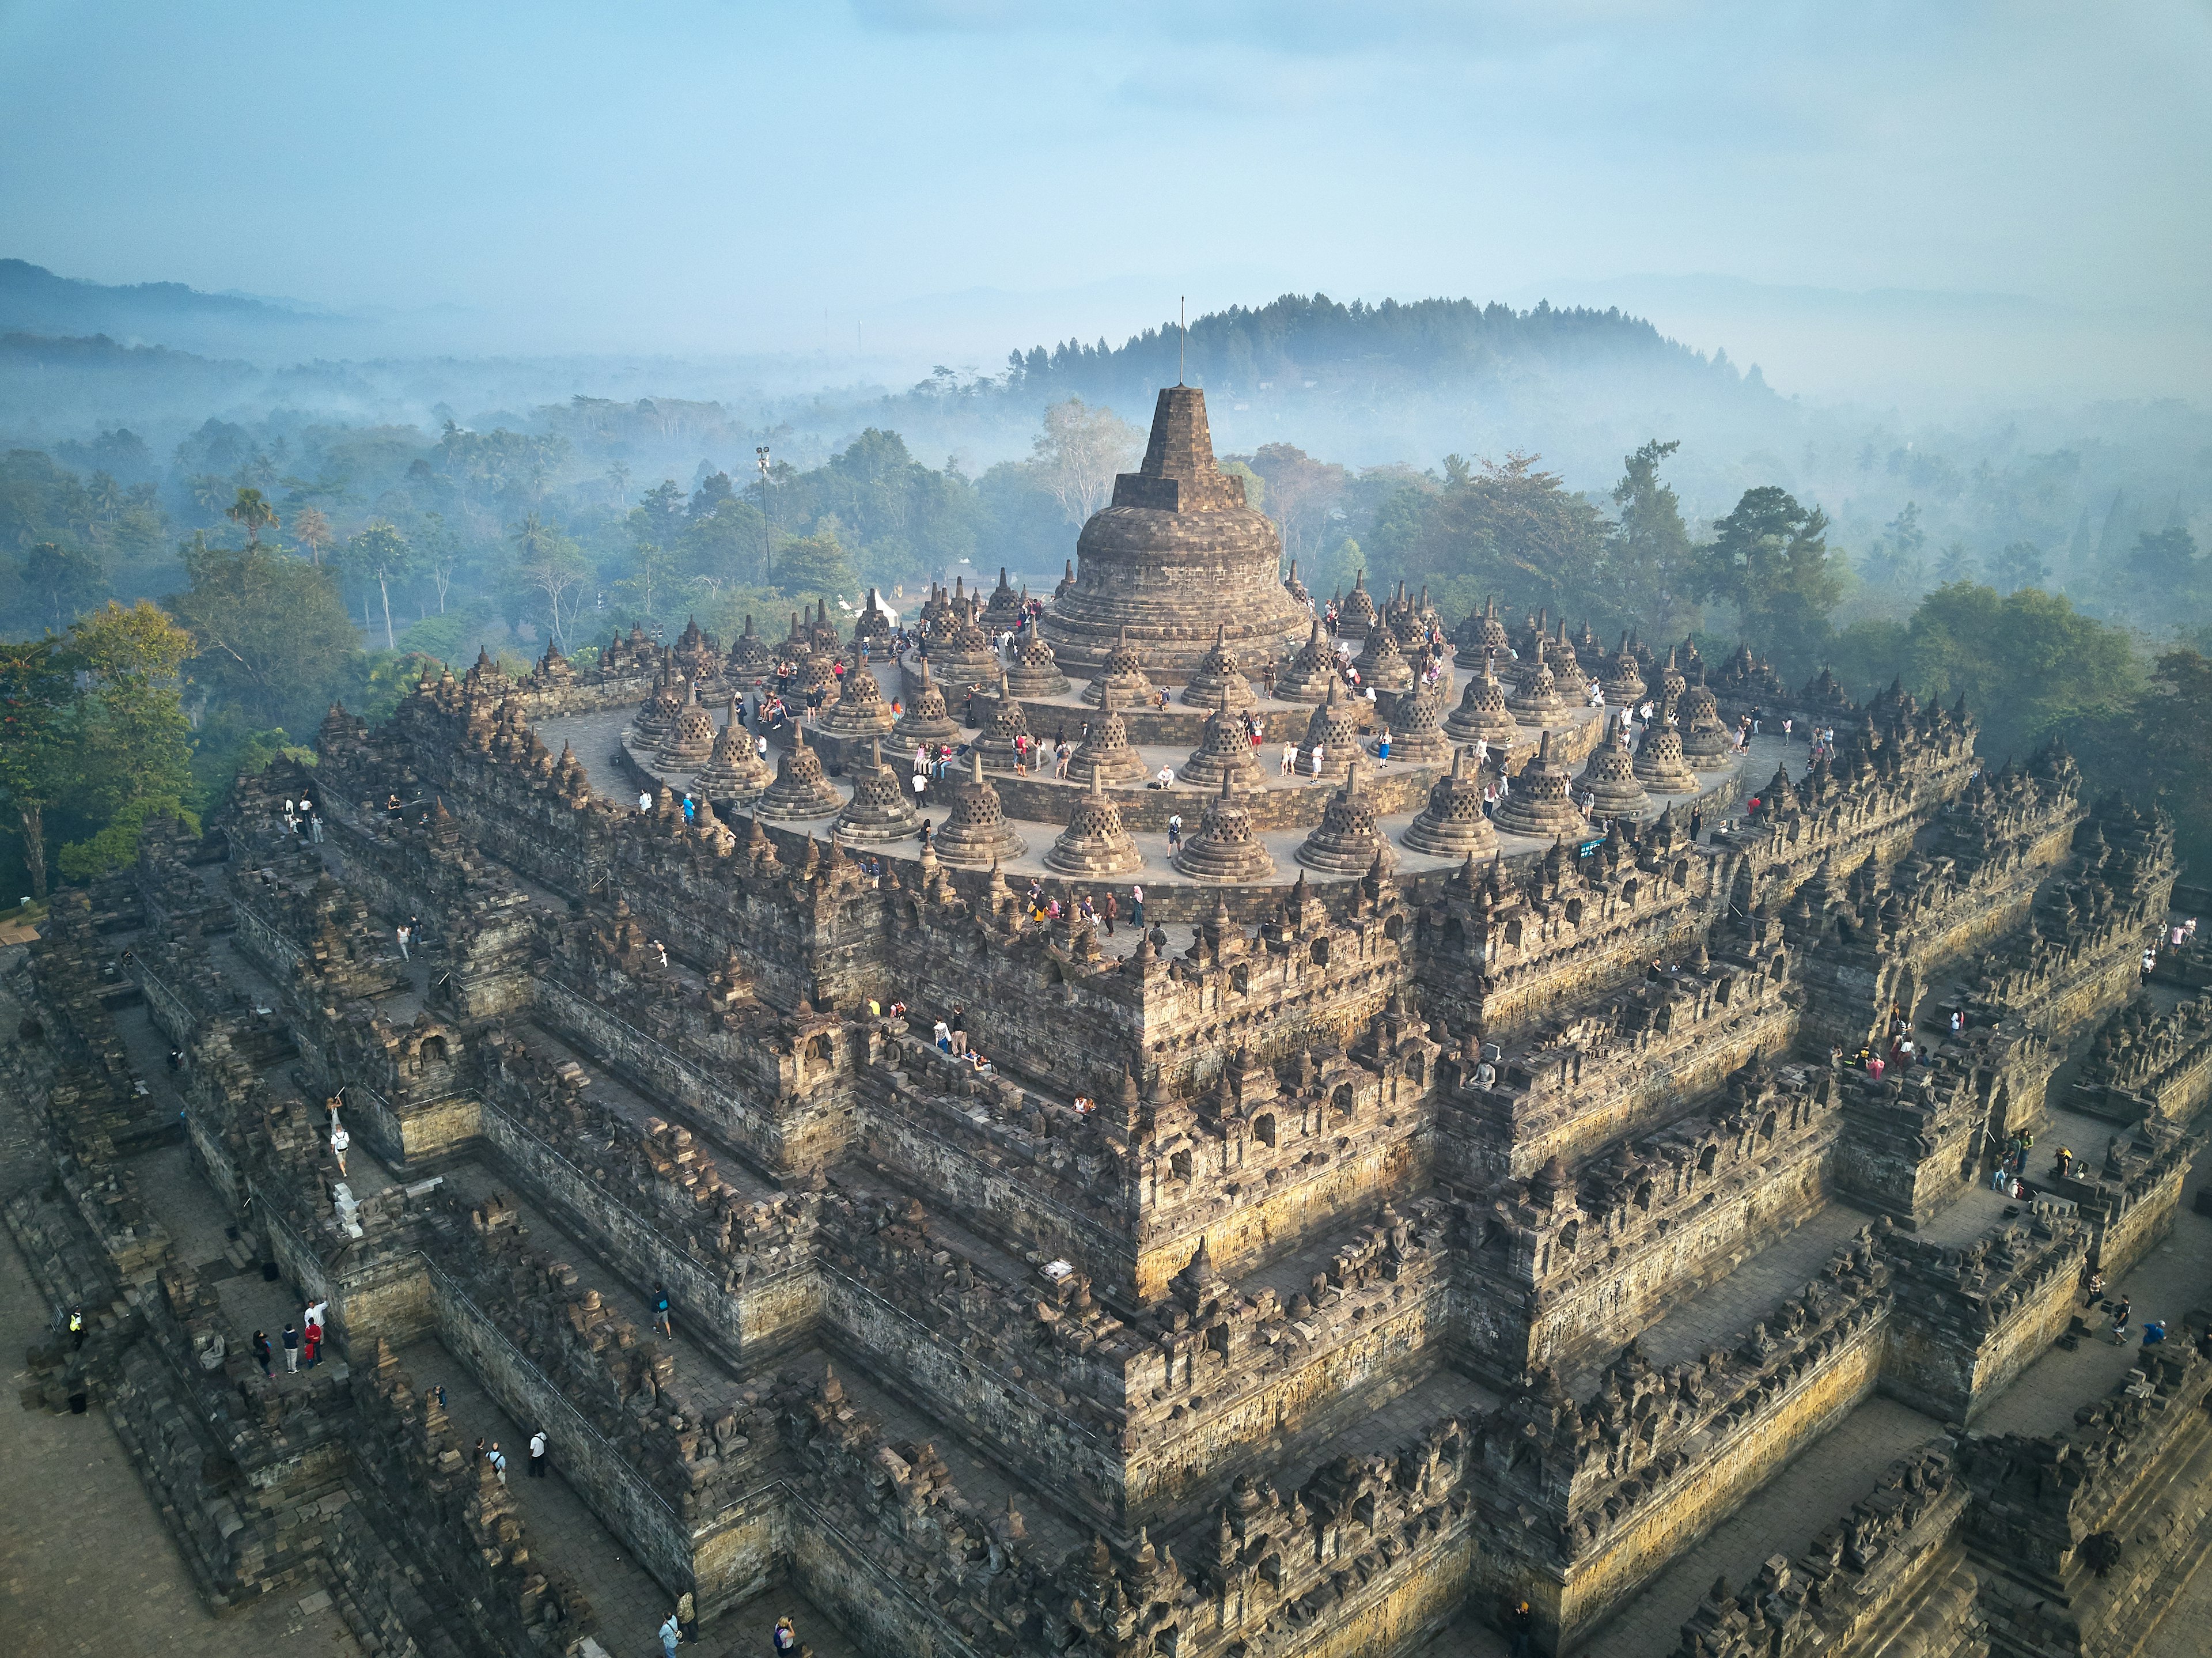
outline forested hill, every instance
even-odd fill
[[[107,335],[123,340],[144,340],[199,349],[217,340],[228,343],[245,332],[319,323],[324,320],[279,305],[241,296],[203,292],[180,283],[167,282],[116,286],[62,276],[19,258],[0,258],[0,331],[58,336]]]
[[[1547,302],[1528,311],[1462,299],[1340,304],[1319,295],[1285,295],[1267,305],[1206,313],[1189,324],[1187,342],[1175,322],[1134,336],[1118,348],[1073,341],[1011,355],[1006,385],[1028,400],[1038,394],[1145,405],[1153,389],[1181,377],[1224,394],[1249,397],[1274,391],[1310,390],[1329,394],[1377,390],[1433,391],[1499,385],[1627,367],[1695,380],[1704,386],[1725,379],[1755,400],[1771,397],[1755,368],[1747,377],[1664,336],[1648,322],[1613,310],[1553,308]]]
[[[1538,450],[1583,488],[1617,475],[1620,458],[1656,431],[1696,439],[1700,461],[1760,447],[1788,404],[1754,367],[1741,371],[1720,349],[1707,356],[1620,309],[1532,307],[1448,299],[1340,303],[1318,293],[1205,313],[1190,322],[1181,377],[1206,389],[1217,448],[1226,453],[1285,441],[1361,466],[1403,461],[1429,464],[1449,450],[1477,455]],[[869,421],[902,431],[919,452],[958,451],[988,459],[1018,452],[1045,406],[1073,396],[1144,424],[1160,386],[1176,382],[1181,330],[1170,321],[1114,345],[1073,341],[1012,352],[1002,372],[965,381],[949,369],[877,405]]]

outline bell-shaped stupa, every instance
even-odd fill
[[[1677,708],[1678,728],[1686,760],[1693,769],[1703,771],[1723,770],[1733,763],[1735,754],[1734,738],[1718,715],[1717,697],[1704,682],[1701,669],[1698,681],[1686,690]]]
[[[1325,632],[1320,619],[1311,621],[1307,639],[1276,677],[1273,695],[1278,701],[1316,704],[1325,700],[1328,686],[1339,680],[1334,642]]]
[[[1494,746],[1509,747],[1520,738],[1520,727],[1506,708],[1504,688],[1497,677],[1487,654],[1479,662],[1479,671],[1471,677],[1458,708],[1444,720],[1443,732],[1454,743],[1472,744],[1480,741]]]
[[[757,805],[757,817],[799,819],[828,817],[842,811],[846,803],[843,795],[829,781],[818,753],[805,744],[804,726],[793,728],[793,746],[780,756],[775,779],[761,795]]]
[[[744,729],[738,696],[732,695],[724,725],[715,737],[707,762],[692,780],[692,791],[709,801],[728,804],[756,799],[772,781],[773,774],[760,757],[752,736]]]
[[[1546,657],[1547,642],[1540,637],[1534,642],[1533,661],[1525,666],[1520,687],[1507,695],[1505,706],[1521,725],[1544,727],[1564,724],[1571,706],[1560,695]]]
[[[1442,765],[1451,760],[1453,743],[1443,732],[1443,708],[1434,686],[1419,683],[1394,700],[1388,724],[1390,738],[1390,758],[1393,762],[1426,765]]]
[[[833,837],[842,841],[865,844],[886,842],[907,838],[919,831],[919,818],[910,798],[908,780],[897,769],[883,762],[881,739],[871,739],[867,758],[847,766],[848,775],[854,784],[854,794],[833,825]]]
[[[1142,867],[1142,854],[1124,825],[1117,805],[1105,793],[1102,778],[1094,771],[1088,789],[1076,797],[1067,827],[1042,857],[1046,866],[1064,874],[1103,879],[1127,873]]]
[[[1385,691],[1402,691],[1413,684],[1414,671],[1401,652],[1389,626],[1378,624],[1369,630],[1363,649],[1352,665],[1360,676],[1361,684]]]
[[[1227,884],[1258,884],[1273,880],[1276,865],[1264,843],[1255,834],[1249,811],[1225,780],[1202,811],[1196,831],[1186,838],[1170,860],[1179,872],[1201,881]]]
[[[672,731],[689,699],[690,686],[681,675],[665,671],[633,720],[633,732],[641,741],[648,740],[655,745]]]
[[[909,748],[918,744],[933,744],[950,742],[957,738],[962,727],[950,714],[941,689],[925,659],[921,665],[919,681],[915,692],[893,725],[892,736],[898,744]]]
[[[1351,592],[1340,598],[1336,603],[1339,614],[1338,633],[1340,637],[1357,641],[1364,641],[1379,618],[1371,594],[1365,589],[1363,569],[1355,572],[1355,580]]]
[[[1505,625],[1498,614],[1494,594],[1486,599],[1484,610],[1473,613],[1455,631],[1453,638],[1457,648],[1455,659],[1458,667],[1472,669],[1481,665],[1486,657],[1503,659],[1510,648],[1510,640]]]
[[[838,680],[837,700],[825,707],[818,720],[819,730],[836,737],[854,740],[887,736],[894,727],[895,719],[871,670],[865,665],[857,648],[848,656],[845,672]]]
[[[1018,758],[1030,735],[1023,705],[1011,693],[1002,674],[996,695],[983,716],[973,749],[988,769],[1009,772],[1015,770]]]
[[[1361,751],[1357,708],[1343,697],[1340,683],[1331,682],[1325,700],[1313,713],[1300,750],[1298,775],[1310,779],[1315,776],[1310,754],[1316,745],[1322,750],[1322,762],[1318,776],[1340,779]]]
[[[1142,783],[1149,774],[1145,758],[1130,744],[1118,710],[1118,697],[1110,697],[1069,758],[1069,775],[1074,781],[1087,785],[1094,773],[1102,775],[1106,785],[1120,786]]]
[[[1620,726],[1627,715],[1607,714],[1602,737],[1592,751],[1577,782],[1576,792],[1583,798],[1587,814],[1596,818],[1640,818],[1651,814],[1655,808],[1648,793],[1635,774],[1633,760]]]
[[[1181,684],[1196,670],[1214,639],[1216,621],[1226,621],[1225,641],[1243,660],[1276,660],[1303,635],[1308,618],[1279,580],[1281,544],[1275,525],[1247,502],[1243,478],[1220,471],[1214,457],[1203,392],[1178,385],[1159,392],[1146,451],[1138,471],[1118,476],[1111,504],[1091,518],[1079,537],[1076,580],[1056,595],[1041,624],[1065,672],[1094,678],[1125,626],[1144,670],[1155,683]]]
[[[1240,792],[1262,787],[1265,780],[1251,744],[1243,718],[1234,712],[1225,694],[1204,726],[1200,746],[1190,754],[1180,774],[1182,780],[1195,787],[1213,789],[1225,780]]]
[[[1109,693],[1120,706],[1136,706],[1152,698],[1153,688],[1139,652],[1130,641],[1125,626],[1098,664],[1098,671],[1084,692],[1082,700],[1093,706],[1104,706]]]
[[[1006,683],[1015,696],[1042,699],[1064,696],[1071,691],[1069,678],[1060,671],[1051,648],[1039,630],[1033,627],[1025,630],[1006,672]]]
[[[1545,732],[1539,752],[1512,780],[1512,787],[1495,808],[1493,821],[1498,831],[1551,838],[1581,838],[1588,834],[1588,824],[1571,798],[1571,782],[1565,769],[1553,756],[1553,732]]]
[[[1497,847],[1494,829],[1484,811],[1484,781],[1469,749],[1455,752],[1451,769],[1432,786],[1427,805],[1401,834],[1407,847],[1432,855],[1467,856],[1488,854]]]
[[[1254,707],[1258,700],[1241,670],[1237,656],[1227,643],[1225,623],[1217,623],[1215,641],[1189,677],[1180,698],[1188,707],[1211,708],[1222,706],[1240,708]]]
[[[724,678],[732,688],[755,687],[773,676],[776,658],[768,642],[757,635],[753,615],[745,616],[744,630],[731,647],[723,665]]]
[[[715,739],[715,729],[709,713],[698,702],[696,682],[688,687],[688,701],[654,756],[656,767],[666,771],[690,772],[706,763]]]
[[[1007,822],[1000,796],[985,775],[980,756],[971,756],[969,776],[954,784],[951,811],[946,823],[936,831],[933,844],[937,857],[944,862],[968,867],[988,867],[995,862],[1021,857],[1027,845]]]
[[[1326,805],[1322,821],[1300,845],[1295,854],[1300,864],[1343,875],[1364,875],[1379,860],[1386,871],[1396,864],[1396,853],[1377,827],[1376,809],[1371,795],[1364,785],[1360,762],[1355,756],[1347,768],[1344,783]]]
[[[1606,661],[1604,672],[1600,683],[1608,702],[1615,707],[1626,708],[1643,696],[1646,689],[1637,657],[1630,647],[1628,635],[1624,631],[1619,650]]]

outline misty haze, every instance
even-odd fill
[[[2212,21],[2203,7],[1152,3],[845,0],[826,6],[178,8],[0,8],[0,999],[7,1337],[30,1355],[0,1477],[82,1486],[0,1527],[16,1651],[74,1652],[88,1616],[124,1649],[210,1655],[260,1639],[349,1654],[877,1653],[1109,1658],[2184,1655],[2212,1627],[2212,1357],[2201,1121],[2212,1086]]]

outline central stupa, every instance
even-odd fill
[[[1044,611],[1041,628],[1062,670],[1077,677],[1094,677],[1123,633],[1153,683],[1185,683],[1221,639],[1249,673],[1283,657],[1307,636],[1311,617],[1285,591],[1280,577],[1280,538],[1274,524],[1247,504],[1243,479],[1223,472],[1215,462],[1202,391],[1180,385],[1160,391],[1141,470],[1117,476],[1112,503],[1089,519],[1079,538],[1076,574]]]

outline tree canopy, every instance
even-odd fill
[[[260,545],[235,549],[213,546],[200,537],[184,554],[188,587],[163,602],[191,635],[194,680],[213,695],[234,702],[261,726],[311,727],[359,644],[359,634],[346,616],[329,570]]]

